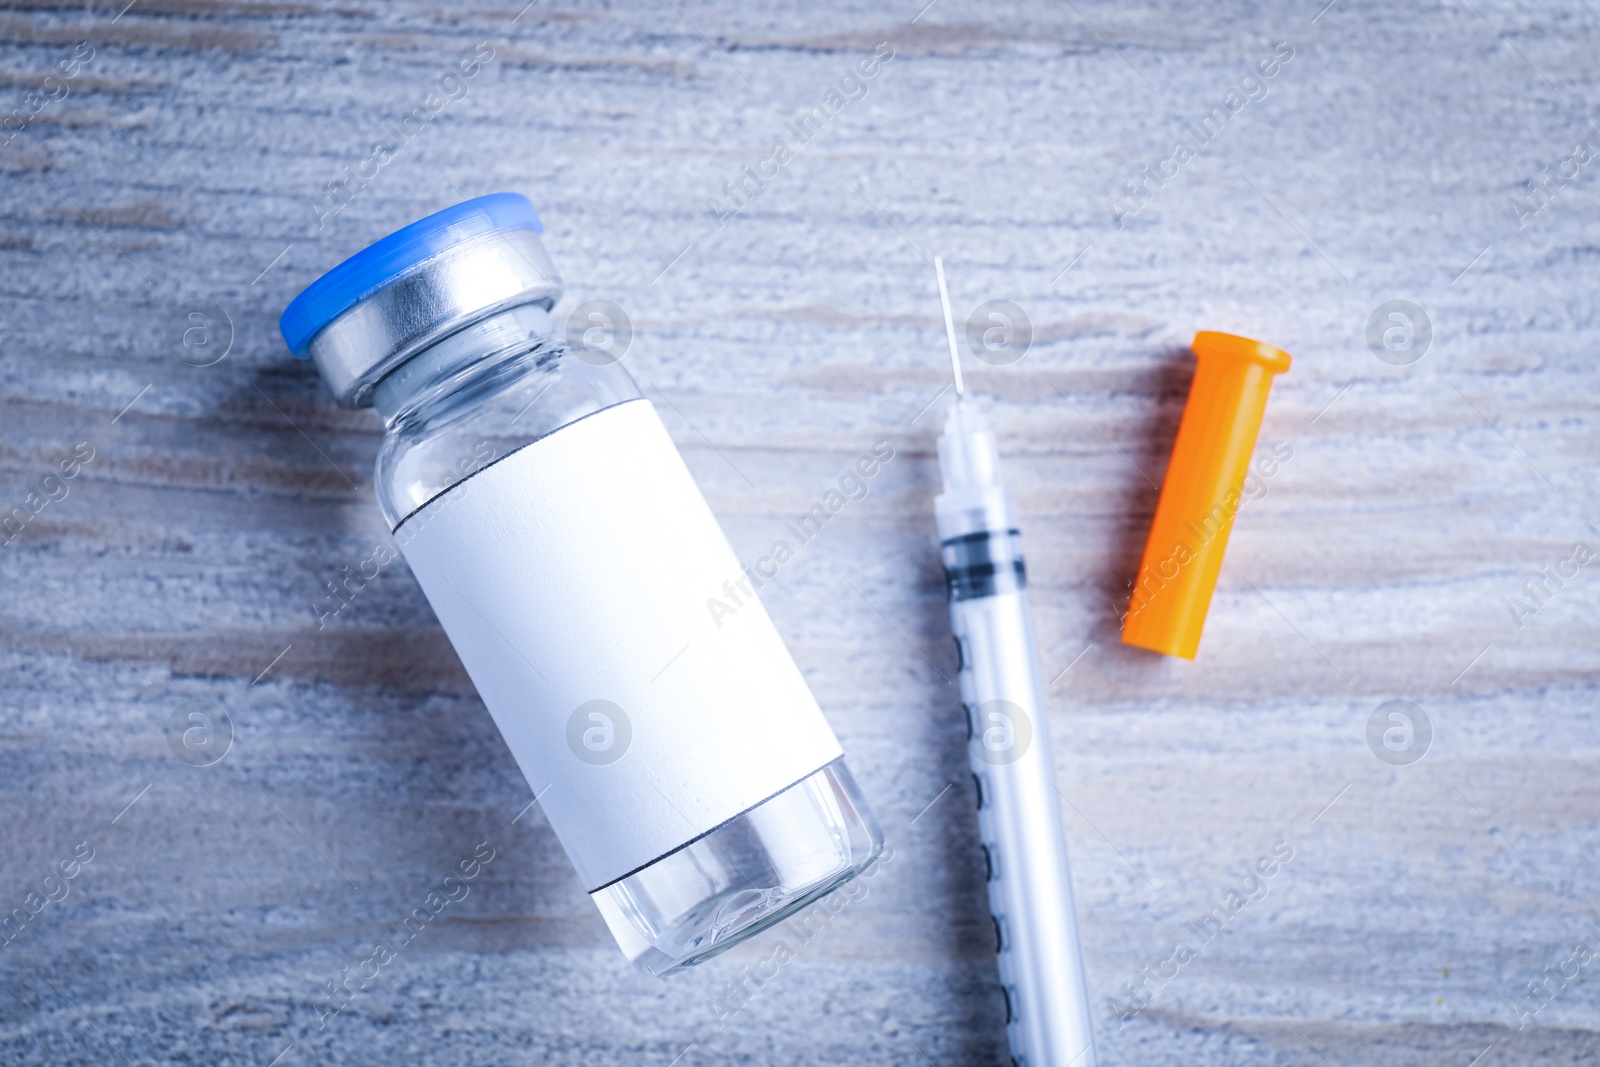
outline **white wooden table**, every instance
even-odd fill
[[[1600,552],[1596,171],[1599,21],[1593,8],[1483,0],[1410,9],[1353,0],[1275,6],[1144,4],[830,6],[475,4],[19,0],[0,9],[0,487],[16,533],[0,551],[0,909],[23,911],[0,951],[0,1062],[22,1064],[992,1064],[1006,1058],[931,509],[944,356],[930,256],[945,255],[959,320],[992,298],[1023,308],[1034,338],[1020,362],[968,371],[995,422],[1022,515],[1103,1064],[1553,1064],[1595,1057],[1600,831],[1593,768],[1600,742],[1600,561],[1528,594],[1583,542]],[[771,949],[759,940],[667,983],[633,973],[614,949],[405,566],[394,564],[319,630],[323,587],[387,539],[370,489],[377,417],[339,410],[274,328],[285,303],[317,274],[394,227],[460,199],[505,188],[533,198],[569,290],[558,312],[593,298],[619,303],[637,331],[626,364],[657,403],[740,553],[756,557],[863,452],[887,440],[896,458],[762,594],[838,732],[896,852],[870,887],[720,1028],[712,1002]],[[1239,517],[1197,662],[1174,662],[1120,646],[1117,625],[1182,406],[1195,329],[1244,332],[1292,351],[1261,435],[1293,452]],[[497,851],[472,891],[331,1016],[325,992],[482,841]],[[1432,729],[1420,762],[1384,762],[1368,744],[1368,719],[1388,700],[1414,701]],[[193,700],[227,712],[232,746],[209,767],[175,759],[167,724]],[[1369,316],[1393,299],[1422,308],[1432,340],[1381,360],[1367,341]],[[221,361],[182,360],[170,332],[195,303],[222,310],[233,334]],[[726,197],[746,166],[772,174],[737,213]],[[1228,903],[1251,866],[1276,847],[1293,857]],[[788,125],[815,107],[826,120],[803,144]],[[390,126],[423,107],[407,141]]]

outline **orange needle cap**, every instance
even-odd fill
[[[1196,334],[1192,348],[1198,362],[1124,623],[1122,641],[1127,644],[1191,660],[1195,656],[1231,528],[1242,499],[1242,492],[1273,377],[1290,369],[1291,356],[1279,348],[1232,334],[1204,331]]]

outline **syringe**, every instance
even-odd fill
[[[968,721],[968,753],[978,795],[978,822],[988,869],[988,891],[1007,1012],[1007,1034],[1014,1063],[1023,1067],[1094,1067],[1096,1060],[1060,812],[1018,531],[1009,495],[999,481],[996,439],[966,399],[942,262],[934,258],[957,393],[937,445],[944,491],[934,502],[949,593],[952,629],[958,646],[960,691]]]

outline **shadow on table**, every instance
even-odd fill
[[[1152,375],[1151,404],[1127,434],[1113,436],[1129,462],[1122,466],[1126,474],[1116,493],[1118,519],[1112,541],[1112,556],[1107,572],[1096,577],[1092,587],[1105,611],[1097,616],[1090,638],[1104,655],[1130,666],[1148,662],[1155,654],[1121,644],[1122,620],[1142,556],[1194,373],[1195,357],[1188,347],[1172,347],[1158,354],[1159,364]]]

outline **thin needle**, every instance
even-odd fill
[[[954,382],[958,399],[964,394],[964,383],[960,366],[957,344],[941,256],[936,255],[934,259],[948,344],[950,352]]]

